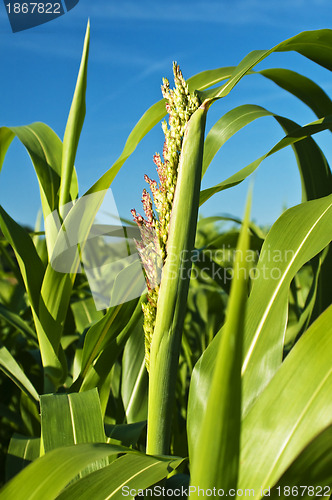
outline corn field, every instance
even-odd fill
[[[207,70],[185,80],[178,63],[173,63],[174,83],[163,78],[161,99],[147,110],[130,133],[120,157],[86,193],[79,193],[75,160],[85,116],[90,30],[88,23],[79,73],[62,141],[44,122],[0,128],[0,167],[6,168],[6,154],[15,137],[25,147],[39,182],[42,218],[34,229],[20,226],[0,204],[0,408],[1,500],[97,500],[148,497],[249,496],[253,498],[330,497],[332,485],[332,179],[328,158],[315,140],[315,135],[332,129],[332,102],[324,88],[294,70],[280,68],[256,70],[272,53],[294,51],[325,69],[332,71],[332,30],[305,31],[269,49],[250,52],[238,65]],[[264,167],[264,160],[285,148],[292,148],[301,179],[302,203],[285,210],[269,228],[261,228],[251,220],[251,202],[255,196],[254,181],[243,204],[243,219],[219,216],[200,218],[198,209],[215,194],[234,187]],[[143,190],[141,207],[134,207],[127,219],[111,224],[97,224],[96,219],[114,179],[143,138],[166,117],[162,124],[165,142],[155,145],[156,178],[137,179],[138,190]],[[242,128],[265,116],[280,124],[282,138],[264,155],[207,189],[201,189],[201,180],[221,147]],[[243,104],[225,113],[206,131],[206,120],[211,107],[217,109],[238,84],[254,73],[303,102],[317,117],[305,126],[257,105]]]

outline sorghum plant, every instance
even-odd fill
[[[175,89],[171,90],[167,81],[162,84],[164,99],[147,110],[129,136],[120,159],[79,199],[74,161],[84,117],[89,37],[88,27],[78,79],[63,141],[45,124],[0,128],[1,163],[15,135],[27,149],[39,181],[45,228],[44,240],[38,230],[28,233],[0,205],[1,251],[0,271],[0,368],[17,385],[6,409],[0,407],[4,428],[14,432],[9,445],[5,485],[0,494],[4,500],[73,500],[121,498],[126,491],[132,496],[161,481],[173,488],[191,485],[191,497],[199,496],[196,488],[234,490],[238,499],[249,489],[253,498],[299,496],[306,498],[330,494],[332,459],[332,375],[331,368],[332,340],[331,272],[332,178],[328,160],[313,138],[315,133],[331,129],[332,101],[324,91],[311,80],[290,70],[272,69],[255,72],[302,100],[318,117],[305,127],[256,105],[241,105],[222,116],[205,137],[206,117],[210,104],[228,95],[244,76],[255,74],[253,67],[273,52],[295,51],[331,72],[332,68],[332,30],[304,32],[269,49],[249,53],[237,67],[208,70],[184,81],[178,66],[174,65]],[[132,212],[142,232],[138,246],[148,285],[147,301],[142,297],[97,312],[84,275],[76,276],[77,268],[61,273],[52,267],[52,250],[59,244],[60,232],[49,217],[54,211],[63,230],[76,216],[84,196],[98,194],[85,223],[88,227],[100,205],[102,195],[142,138],[169,113],[169,127],[164,123],[165,142],[163,155],[154,155],[159,181],[147,179],[152,195],[143,192],[144,217]],[[301,177],[304,202],[284,212],[266,233],[250,222],[248,208],[240,231],[205,234],[204,244],[195,249],[206,261],[207,284],[197,279],[189,289],[191,259],[186,258],[195,245],[198,207],[214,194],[237,185],[255,171],[265,158],[288,146],[293,148]],[[209,189],[200,190],[201,177],[222,145],[240,129],[262,116],[275,118],[286,135],[266,154]],[[239,252],[233,266],[215,255],[225,240]],[[247,251],[258,252],[258,262],[250,270],[245,258]],[[213,274],[215,266],[231,275],[231,286]],[[175,406],[188,427],[182,432],[176,419],[170,426]],[[173,452],[180,440],[185,460]],[[271,263],[270,252],[280,252],[284,257]],[[216,329],[211,326],[211,316],[221,318]],[[11,245],[16,258],[7,251]],[[148,422],[146,445],[144,430]]]

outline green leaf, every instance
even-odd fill
[[[34,460],[39,457],[40,447],[40,438],[35,438],[27,437],[16,434],[15,433],[10,442],[6,459],[6,480],[8,481],[22,470]]]
[[[29,436],[40,436],[41,431],[40,420],[40,405],[34,401],[24,392],[22,392],[20,396],[20,403],[19,407],[21,416],[26,432]]]
[[[268,234],[263,245],[247,307],[247,313],[245,325],[244,358],[242,369],[243,377],[243,414],[247,411],[250,405],[271,379],[280,366],[282,358],[284,335],[287,319],[289,285],[294,276],[303,265],[321,251],[331,241],[332,209],[332,195],[322,199],[310,201],[287,210],[275,223]],[[198,427],[203,415],[206,404],[206,395],[209,389],[216,360],[216,353],[222,334],[222,329],[212,341],[194,368],[190,388],[188,408],[188,437],[190,450],[196,447]]]
[[[6,213],[4,209],[0,205],[0,225],[2,232],[13,248],[19,265],[22,277],[32,306],[35,311],[38,311],[38,306],[40,295],[40,291],[44,273],[44,267],[38,255],[31,239],[28,233]]]
[[[21,390],[27,394],[27,395],[34,403],[39,402],[39,395],[35,388],[22,369],[15,360],[10,353],[5,347],[0,347],[0,368]]]
[[[314,318],[316,318],[331,304],[331,300],[330,285],[332,281],[332,247],[331,243],[328,250],[327,248],[327,253],[324,257],[324,259],[321,267],[321,271],[319,276],[317,290],[318,288],[317,298],[313,315]]]
[[[241,440],[241,467],[238,487],[254,488],[258,492],[262,488],[272,487],[318,434],[332,424],[332,404],[330,396],[332,388],[332,373],[331,364],[332,342],[332,305],[315,321],[290,352],[270,383],[261,394],[243,421]],[[261,497],[257,493],[256,498]]]
[[[164,478],[182,461],[162,460],[150,456],[134,454],[130,455],[129,454],[119,458],[108,466],[96,472],[67,488],[58,498],[60,500],[68,499],[73,500],[77,499],[81,500],[94,498],[96,500],[121,499],[125,496],[134,496],[128,493],[132,490],[135,490],[137,495],[142,495],[144,489],[153,485]]]
[[[148,393],[148,376],[145,363],[144,334],[143,330],[142,317],[127,341],[124,351],[122,361],[122,374],[121,393],[127,422],[132,423],[147,419]]]
[[[25,147],[30,157],[36,172],[42,196],[44,217],[46,217],[50,212],[56,208],[57,204],[58,195],[57,195],[60,183],[60,169],[62,149],[61,141],[52,129],[43,123],[37,122],[29,125],[16,127],[3,127],[1,130],[5,132],[7,137],[11,136],[11,141],[16,136]]]
[[[51,392],[58,387],[59,383],[64,382],[66,377],[66,362],[60,342],[59,332],[52,329],[48,331],[49,337],[47,334],[37,315],[33,314],[35,324],[38,337],[40,350],[42,358],[42,362],[44,370],[44,393]],[[51,321],[52,326],[55,324]]]
[[[48,264],[43,280],[40,292],[39,309],[39,319],[43,327],[44,331],[48,333],[48,336],[52,343],[55,352],[59,352],[58,351],[69,304],[72,288],[72,281],[69,275],[64,273],[60,273],[54,270],[50,264]]]
[[[249,238],[248,225],[251,197],[247,205],[245,220],[240,234],[234,266],[234,276],[227,311],[227,318],[223,334],[216,357],[215,367],[211,381],[211,386],[207,398],[205,412],[198,428],[197,445],[194,455],[191,455],[191,485],[197,489],[191,497],[195,498],[199,497],[198,489],[221,488],[225,489],[236,488],[238,472],[240,443],[241,415],[241,373],[245,310],[247,300],[249,269],[246,257],[249,247]]]
[[[272,68],[264,70],[258,72],[259,74],[272,81],[281,88],[291,93],[312,109],[315,114],[319,118],[332,114],[332,101],[322,88],[318,86],[315,82],[304,76],[288,69],[278,68]]]
[[[249,408],[250,404],[272,377],[280,365],[282,358],[283,343],[287,317],[288,292],[291,281],[300,268],[328,245],[331,240],[331,234],[329,230],[332,224],[332,194],[330,196],[302,204],[288,210],[278,219],[269,232],[263,245],[248,305],[248,320],[246,324],[244,350],[245,354],[242,371],[244,375],[243,388],[245,397],[243,407],[244,412]],[[264,278],[264,272],[268,274],[268,279]]]
[[[0,303],[0,317],[13,326],[22,333],[28,338],[36,342],[36,332],[31,328],[27,322],[22,319],[19,315],[11,311],[6,307]]]
[[[65,379],[66,367],[64,358],[61,354],[60,341],[69,301],[72,285],[69,275],[58,273],[48,264],[46,271],[43,264],[28,233],[18,224],[0,206],[0,226],[6,238],[14,249],[28,296],[31,304],[45,373],[45,391],[51,391],[58,386],[59,382]]]
[[[290,302],[288,323],[284,341],[285,351],[289,351],[299,337],[307,328],[310,322],[317,297],[318,280],[322,270],[321,264],[322,264],[323,255],[325,251],[318,255],[311,261],[313,276],[312,282],[308,292],[304,283],[301,283],[301,271],[295,276],[293,281],[291,284],[291,291],[293,284],[295,291],[294,306],[298,311],[293,323],[291,316],[291,309],[292,305]],[[301,302],[304,300],[303,296],[307,292],[305,302]],[[303,276],[307,277],[309,273],[308,269],[307,273]],[[301,299],[297,299],[299,295]]]
[[[111,380],[111,371],[114,364],[123,350],[125,345],[128,340],[137,329],[142,329],[142,308],[141,310],[142,298],[137,303],[134,310],[130,309],[130,315],[123,314],[126,310],[122,312],[122,330],[119,316],[115,321],[114,328],[110,328],[108,341],[103,346],[99,346],[100,352],[95,361],[89,365],[80,387],[80,391],[85,391],[95,387],[99,390],[101,404],[103,415],[105,412],[109,397]],[[79,377],[77,383],[74,383],[74,389],[80,381],[82,377]],[[120,331],[116,330],[120,327]]]
[[[137,442],[139,439],[143,431],[146,427],[146,420],[143,421],[129,424],[111,425],[106,425],[106,432],[109,436],[108,440],[110,439],[119,441],[122,445],[127,446],[136,446]]]
[[[332,426],[329,426],[310,442],[308,445],[294,461],[273,488],[270,497],[275,499],[280,498],[281,494],[286,493],[290,490],[292,496],[301,496],[301,498],[310,499],[314,498],[313,491],[317,496],[329,496],[332,485]]]
[[[84,444],[55,449],[34,461],[0,490],[0,495],[3,500],[54,500],[59,494],[68,484],[72,480],[85,468],[90,464],[98,460],[104,460],[109,456],[129,452],[128,448],[112,445],[100,443]]]
[[[103,311],[97,311],[93,298],[91,297],[85,299],[81,299],[75,302],[71,303],[71,308],[73,312],[74,317],[77,331],[81,333],[93,323],[102,319],[103,315]]]
[[[82,58],[71,108],[69,114],[64,136],[61,169],[61,178],[59,194],[59,210],[62,215],[64,207],[71,199],[70,192],[74,170],[74,164],[80,136],[84,121],[86,109],[85,97],[87,82],[87,70],[89,49],[90,33],[90,24],[88,20],[85,38]]]
[[[217,84],[224,80],[228,79],[231,75],[235,68],[233,65],[229,67],[223,67],[215,69],[203,71],[187,79],[187,82],[190,92],[197,90],[199,91],[203,91],[208,88]]]
[[[129,302],[126,302],[110,308],[104,316],[96,323],[91,326],[87,332],[84,343],[83,350],[81,370],[82,377],[84,378],[93,362],[100,352],[105,348],[107,344],[113,341],[123,330],[129,324],[135,310],[137,311],[137,299],[134,299]],[[137,314],[141,311],[139,308]]]
[[[260,106],[252,105],[243,105],[233,109],[220,118],[208,133],[205,140],[204,149],[202,173],[204,175],[213,158],[222,146],[238,131],[253,121],[261,117],[274,115]]]
[[[295,50],[300,54],[308,58],[314,62],[331,71],[332,69],[332,30],[328,29],[320,29],[322,30],[305,31],[277,45],[273,50],[280,52]]]
[[[6,153],[14,137],[14,136],[11,131],[10,128],[5,127],[1,127],[0,130],[0,173],[2,168]]]
[[[267,50],[256,50],[249,53],[238,65],[234,70],[231,76],[221,89],[216,89],[214,97],[216,99],[226,96],[247,73],[256,65],[274,52],[278,52],[295,51],[327,69],[332,70],[332,30],[322,29],[323,30],[305,31],[289,39],[282,42],[271,49]],[[211,98],[210,93],[208,98]]]
[[[52,129],[43,123],[33,123],[29,125],[16,127],[2,127],[0,130],[0,170],[7,150],[15,135],[25,147],[32,161],[39,183],[45,226],[46,239],[48,250],[52,249],[57,235],[57,228],[49,222],[52,220],[47,217],[58,207],[58,194],[60,186],[62,147],[62,142]],[[70,188],[71,199],[75,199],[77,195],[77,180],[75,171],[73,170],[71,190]]]
[[[82,393],[64,394],[55,394],[41,396],[41,417],[43,446],[46,453],[58,447],[81,443],[94,442],[106,442],[99,399],[97,389]]]
[[[288,134],[265,154],[224,181],[200,192],[200,206],[216,193],[234,186],[240,183],[255,171],[264,159],[286,147],[291,145],[295,152],[303,185],[303,199],[312,199],[330,194],[332,190],[332,175],[324,155],[310,136],[323,130],[330,128],[332,123],[332,117],[329,116],[311,123],[303,127],[299,127],[296,123],[283,117],[270,113],[274,117]],[[219,120],[209,133],[210,137],[208,145],[205,168],[207,168],[214,155],[229,137],[229,133],[240,129],[242,123],[249,123],[250,117],[265,116],[268,112],[262,108],[254,106],[249,107],[245,105],[230,112]],[[257,108],[255,113],[253,108]],[[240,111],[243,115],[241,119]]]

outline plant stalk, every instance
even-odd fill
[[[191,269],[191,256],[194,246],[199,203],[200,184],[201,180],[206,115],[210,102],[206,100],[195,112],[191,117],[186,128],[181,153],[178,172],[178,177],[171,216],[167,248],[167,256],[163,270],[158,300],[156,322],[151,344],[148,413],[147,453],[153,455],[167,455],[170,449],[171,425],[183,325],[185,316]]]

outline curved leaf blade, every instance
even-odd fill
[[[132,423],[147,419],[148,385],[148,377],[145,362],[144,335],[142,321],[140,321],[128,340],[125,347],[122,359],[122,376],[121,393],[127,421],[128,423]]]
[[[323,496],[328,495],[332,486],[332,426],[329,426],[316,437],[309,444],[294,461],[272,489],[270,497],[275,499],[280,498],[280,492],[286,491],[290,490],[294,496],[299,492],[301,493],[301,498],[312,499],[313,495],[313,491]],[[311,487],[309,491],[308,487]]]
[[[0,226],[3,233],[7,240],[11,245],[14,250],[20,269],[20,270],[31,304],[35,311],[38,311],[38,305],[41,286],[44,274],[44,266],[37,253],[31,238],[24,228],[23,228],[9,216],[5,210],[0,205]]]
[[[288,301],[288,289],[291,281],[298,270],[325,247],[331,241],[332,209],[332,195],[324,198],[304,203],[286,211],[272,227],[264,242],[257,270],[258,277],[255,281],[248,301],[245,327],[244,358],[242,369],[243,379],[243,415],[247,412],[250,405],[271,379],[280,366],[282,360],[283,342],[287,319]],[[195,450],[198,425],[202,418],[206,404],[206,395],[209,390],[212,375],[216,360],[216,353],[222,334],[222,329],[215,337],[194,368],[190,386],[188,409],[188,438],[191,449]],[[270,278],[266,279],[266,271],[271,272],[271,265],[277,279]],[[275,254],[277,257],[274,262],[270,260]],[[280,261],[279,255],[284,256]]]
[[[243,168],[224,181],[212,187],[201,191],[200,196],[200,206],[216,193],[234,186],[240,183],[255,171],[264,159],[290,145],[294,146],[297,157],[301,160],[299,164],[301,176],[303,180],[303,186],[305,193],[305,198],[315,198],[319,192],[320,196],[325,196],[331,192],[332,188],[332,176],[325,157],[316,144],[310,136],[314,134],[330,128],[332,123],[331,115],[311,123],[303,127],[299,127],[295,122],[271,113],[286,131],[287,135],[282,139],[267,153],[247,166]],[[312,168],[312,163],[306,159],[306,155],[319,161],[320,174],[316,175]],[[302,143],[310,139],[312,139],[304,145]],[[214,144],[214,152],[218,149]]]
[[[332,403],[331,399],[332,381],[331,355],[332,351],[332,305],[316,320],[298,342],[289,354],[274,377],[259,398],[243,421],[241,460],[239,487],[247,487],[254,488],[256,492],[255,498],[260,498],[260,488],[272,487],[291,465],[296,458],[315,437],[326,428],[332,424]],[[269,446],[265,446],[268,439]]]
[[[0,302],[0,317],[4,320],[9,324],[13,326],[27,337],[36,342],[36,332],[31,328],[27,322],[23,320],[20,316],[9,309]]]
[[[154,485],[166,477],[172,469],[171,467],[176,468],[177,462],[169,460],[161,460],[152,456],[128,454],[111,463],[109,466],[97,471],[66,489],[58,498],[58,500],[87,500],[92,498],[95,500],[120,500],[125,496],[130,495],[130,491],[135,490],[138,495],[142,495],[144,490],[150,486]]]
[[[253,399],[260,393],[279,367],[282,359],[283,344],[287,318],[288,292],[291,281],[300,268],[329,244],[332,236],[329,229],[332,225],[332,195],[308,202],[288,210],[278,219],[267,236],[263,245],[257,268],[257,279],[254,283],[248,304],[248,310],[244,348],[246,354],[244,358],[242,370],[244,377],[243,385],[245,397],[244,412],[248,409]],[[271,262],[271,255],[268,250],[278,249],[277,259]],[[264,279],[264,270],[271,273],[268,279]],[[282,262],[274,262],[281,256]]]
[[[203,163],[202,172],[202,176],[204,175],[213,158],[222,146],[238,131],[253,121],[264,116],[271,116],[271,113],[262,107],[254,105],[244,105],[233,109],[220,118],[216,124],[211,129],[207,135],[205,140],[204,147]]]
[[[36,438],[26,437],[18,434],[14,434],[10,441],[8,449],[8,453],[6,459],[6,480],[8,481],[15,476],[28,465],[34,460],[38,458],[40,453],[40,438]]]
[[[31,159],[39,183],[44,220],[58,207],[61,170],[62,146],[62,142],[54,131],[44,123],[36,122],[26,126],[10,127],[4,127],[0,128],[0,171],[7,150],[15,135],[25,147]],[[56,236],[52,227],[45,223],[46,240],[49,251],[53,247]],[[72,183],[70,188],[71,198],[75,199],[78,193],[76,172],[73,170]]]
[[[0,347],[0,368],[21,390],[25,392],[30,399],[35,403],[39,403],[39,395],[35,388],[22,369],[15,360],[10,353],[5,347]]]
[[[106,444],[94,443],[96,444],[83,444],[61,448],[53,450],[34,461],[0,490],[0,495],[3,500],[39,500],[42,498],[45,500],[54,500],[57,496],[67,485],[72,480],[86,467],[90,464],[98,460],[105,459],[109,456],[130,451],[129,449],[124,447]]]
[[[222,88],[216,92],[214,98],[217,99],[226,96],[242,78],[246,74],[255,66],[273,52],[295,51],[327,69],[332,70],[332,30],[327,29],[306,31],[282,42],[269,50],[256,50],[248,54],[238,65],[235,69],[230,78]]]
[[[316,115],[319,118],[332,114],[332,101],[322,88],[310,79],[292,70],[281,68],[272,68],[270,69],[262,70],[257,73],[261,75],[275,83],[276,85],[292,94],[299,99],[311,109]]]

